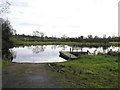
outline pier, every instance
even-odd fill
[[[64,58],[68,60],[78,59],[78,57],[73,54],[69,52],[65,52],[61,51],[58,53],[60,53],[60,57]]]
[[[59,51],[60,55],[59,56],[63,58],[68,60],[72,60],[80,58],[81,53],[82,54],[84,55],[87,54],[91,54],[87,51],[88,52],[73,52],[69,51],[71,52],[65,51]]]

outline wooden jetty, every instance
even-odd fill
[[[59,51],[60,55],[59,56],[63,58],[68,60],[72,60],[80,58],[81,53],[82,54],[84,55],[87,54],[91,54],[88,52],[71,52],[63,51]]]
[[[60,55],[59,56],[65,59],[70,60],[76,59],[80,58],[80,55],[82,54],[86,55],[84,54],[90,54],[90,53],[87,49],[87,52],[82,51],[80,52],[73,52],[72,48],[70,48],[70,52],[64,51],[59,51]]]
[[[60,51],[59,54],[60,52],[60,57],[64,58],[68,60],[78,59],[78,57],[73,54],[69,52],[64,52]]]

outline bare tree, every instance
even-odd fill
[[[96,36],[95,35],[94,39],[98,39],[100,37]]]
[[[35,36],[39,37],[40,36],[40,32],[38,31],[33,31],[33,36]]]
[[[44,37],[44,33],[42,32],[37,31],[33,31],[33,36],[42,37]]]
[[[40,37],[43,38],[44,37],[44,33],[42,32],[38,32],[40,33]]]
[[[64,33],[61,38],[66,39],[66,37],[67,37]]]
[[[17,32],[14,28],[12,31],[13,36],[14,35],[18,34],[17,33]]]
[[[82,35],[79,37],[82,39],[85,37]]]
[[[91,39],[94,37],[92,35],[88,35],[88,38]]]
[[[0,3],[0,15],[7,13],[9,13],[9,7],[11,4],[6,0],[1,0]]]

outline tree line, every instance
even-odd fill
[[[50,37],[46,36],[45,35],[43,32],[35,31],[33,31],[33,35],[26,35],[24,34],[20,35],[15,33],[13,36],[13,38],[17,40],[24,41],[35,42],[33,41],[42,42],[57,42],[55,41],[60,42],[92,42],[103,43],[114,42],[118,42],[120,39],[120,37],[113,36],[111,37],[112,36],[106,37],[106,35],[102,36],[104,37],[100,37],[96,36],[94,37],[91,35],[87,35],[89,36],[85,37],[82,35],[78,37],[67,37],[64,33],[63,36],[60,38],[54,36]]]

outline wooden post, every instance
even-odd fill
[[[71,52],[71,47],[70,49],[70,54]]]
[[[69,60],[71,60],[71,54],[69,57]]]

